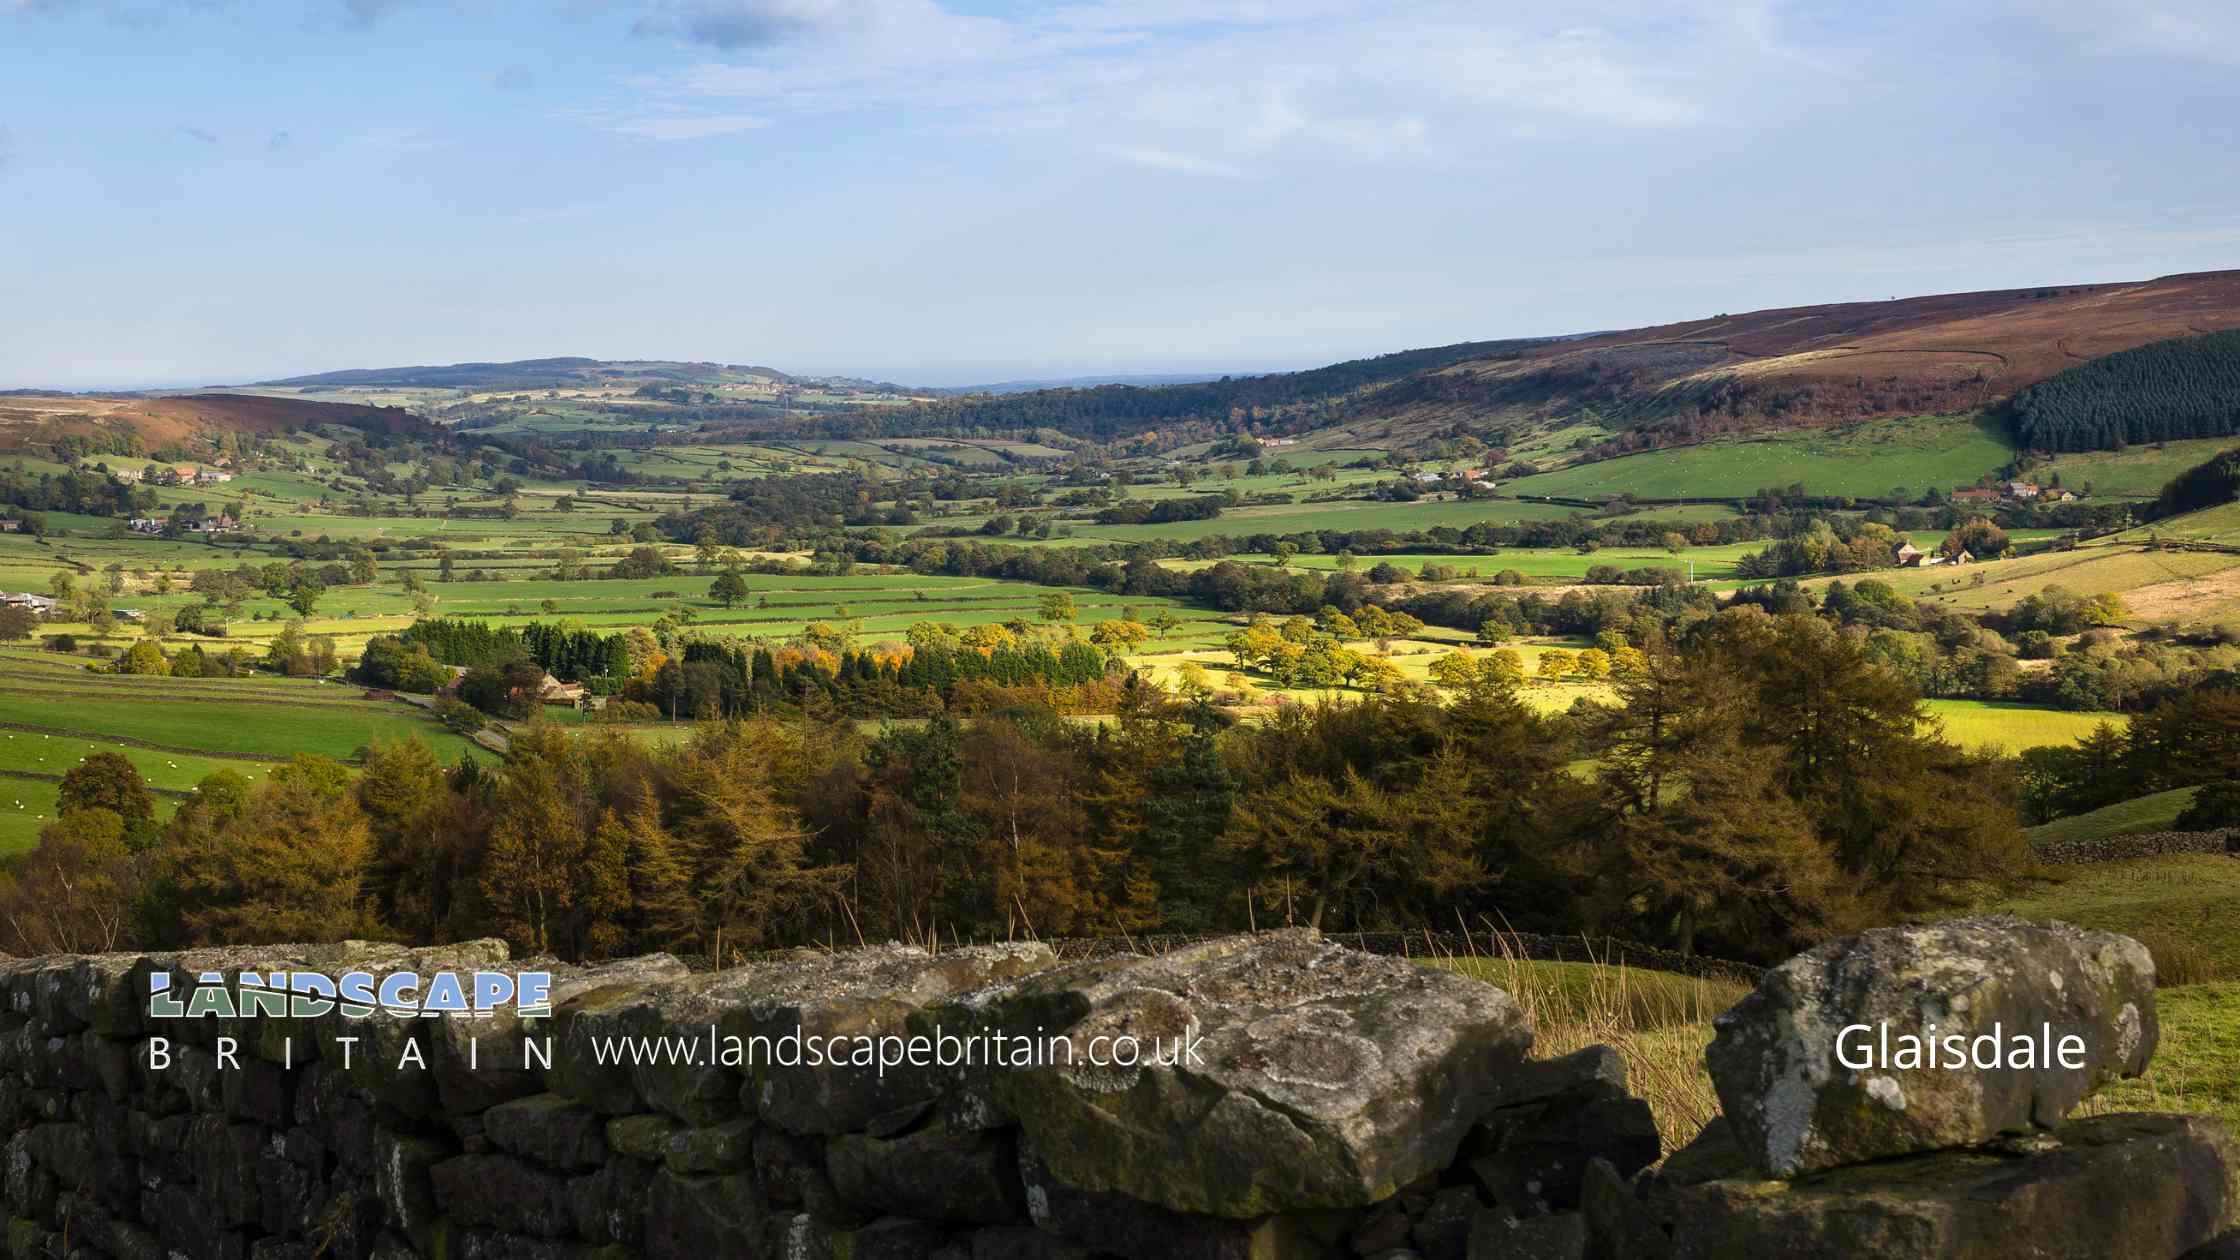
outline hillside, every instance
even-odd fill
[[[206,434],[225,433],[276,434],[330,423],[374,433],[409,434],[428,431],[427,422],[405,409],[230,393],[210,393],[178,396],[115,396],[16,394],[0,395],[0,449],[16,449],[65,437],[131,431],[150,449]]]
[[[1310,448],[1404,448],[1469,433],[1543,468],[1716,438],[1925,415],[1974,415],[2070,367],[2153,343],[2240,327],[2240,270],[2175,276],[2135,283],[2047,287],[1771,309],[1617,332],[1471,343],[1396,352],[1305,371],[1155,386],[1109,385],[932,398],[816,421],[822,436],[865,438],[1041,429],[1105,443],[1149,438],[1160,450],[1220,436],[1244,425],[1256,432],[1299,437]]]
[[[344,370],[256,382],[257,387],[310,391],[324,389],[439,389],[478,392],[569,388],[596,385],[624,379],[710,385],[733,383],[750,377],[779,382],[793,380],[787,374],[763,366],[652,360],[613,361],[582,357],[555,357],[505,362],[481,362]]]
[[[1615,435],[1603,453],[1690,442],[1718,434],[1791,427],[1814,427],[1894,416],[1977,410],[2079,363],[2149,343],[2240,326],[2240,270],[2167,277],[2142,283],[2026,289],[1767,310],[1585,338],[1488,361],[1459,363],[1387,394],[1387,419],[1423,423],[1481,413],[1520,419],[1590,409]]]

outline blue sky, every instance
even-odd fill
[[[2240,265],[2240,7],[2227,0],[1738,1],[1074,0],[1060,4],[903,0],[0,0],[0,386],[104,387],[233,381],[345,367],[567,354],[710,359],[937,384],[1086,373],[1275,369],[1448,341],[1638,325],[1735,309],[1980,288],[2117,280]]]

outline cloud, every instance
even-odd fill
[[[489,80],[491,86],[500,92],[513,93],[527,92],[535,85],[535,75],[526,66],[512,65],[501,69],[493,73]]]
[[[2141,51],[2193,60],[2240,65],[2240,9],[2227,0],[2040,0],[2013,6],[2018,18],[2043,25],[2092,52]]]
[[[277,152],[290,148],[293,144],[293,136],[287,129],[280,129],[272,132],[267,141],[265,146],[268,151]]]
[[[658,141],[684,141],[705,139],[759,129],[769,125],[768,119],[752,114],[683,111],[670,106],[650,109],[615,110],[595,108],[564,111],[564,115],[614,134]]]
[[[1705,127],[1742,114],[1743,93],[1776,91],[1784,76],[1837,71],[1799,49],[1777,0],[1737,5],[1714,0],[1581,0],[1563,5],[1488,6],[1469,0],[1394,5],[1381,0],[1075,0],[1000,17],[963,13],[935,0],[654,0],[636,29],[703,50],[701,61],[624,81],[625,96],[583,116],[604,129],[669,138],[694,127],[679,116],[704,115],[777,126],[825,116],[875,114],[905,119],[913,129],[1041,141],[1173,172],[1232,177],[1269,173],[1282,161],[1444,162],[1506,144]]]
[[[839,18],[844,8],[859,7],[844,0],[658,0],[650,12],[635,24],[634,31],[642,35],[668,35],[686,42],[729,50],[774,44],[803,35]]]
[[[1108,151],[1113,157],[1122,161],[1152,168],[1180,173],[1214,175],[1230,178],[1247,178],[1250,172],[1230,164],[1161,149],[1137,146],[1116,148]]]
[[[342,0],[343,15],[347,26],[360,29],[371,27],[391,11],[400,6],[403,0]]]
[[[16,154],[16,149],[12,133],[4,126],[0,126],[0,171],[6,170],[14,161]]]
[[[197,126],[181,124],[176,129],[176,133],[181,136],[205,144],[214,145],[219,143],[220,139],[218,135],[206,129]]]

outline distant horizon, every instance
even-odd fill
[[[1031,384],[1059,388],[1071,381],[1124,377],[1188,376],[1209,379],[1291,373],[1408,350],[1486,341],[1576,338],[1767,310],[1868,303],[1971,293],[2091,287],[2144,282],[2179,275],[2240,271],[2240,256],[2227,265],[2193,267],[2175,271],[2082,278],[2040,279],[2011,284],[1824,299],[1801,297],[1754,306],[1705,303],[1692,313],[1633,323],[1611,322],[1571,331],[1505,332],[1310,354],[1285,362],[1243,366],[1154,359],[1124,366],[1062,364],[1058,366],[948,364],[915,368],[802,367],[766,356],[661,354],[584,355],[572,353],[478,354],[427,357],[274,371],[221,381],[187,379],[135,385],[107,384],[72,385],[0,384],[0,392],[141,393],[276,387],[275,382],[348,371],[449,367],[473,363],[507,364],[574,358],[603,362],[661,362],[759,366],[802,378],[851,378],[909,387],[950,390]]]

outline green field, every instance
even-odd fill
[[[2169,829],[2190,804],[2199,789],[2189,787],[2162,792],[2056,820],[2028,829],[2026,833],[2036,843],[2091,839]]]
[[[1812,494],[1882,498],[1901,486],[1913,497],[1928,489],[1968,485],[2012,460],[2014,449],[1996,425],[1963,417],[1945,416],[1881,422],[1668,449],[1575,466],[1506,483],[1501,489],[1523,496],[1591,498],[1629,494],[1642,498],[1733,498],[1800,483]]]
[[[2226,976],[2240,976],[2240,860],[2213,854],[2188,854],[2056,867],[2052,881],[1979,907],[1985,913],[2011,913],[2034,919],[2061,919],[2089,928],[2133,934],[2166,934],[2201,949]]]
[[[2124,497],[2153,499],[2172,478],[2239,444],[2233,437],[2174,441],[2129,448],[2119,452],[2098,451],[2064,454],[2031,468],[2026,476],[2041,484],[2058,484],[2068,489],[2098,497]]]
[[[2010,755],[2034,747],[2073,744],[2104,722],[2122,726],[2128,724],[2124,715],[2047,709],[2017,704],[1963,700],[1930,700],[1923,703],[1930,717],[1940,722],[1948,738],[1971,750],[2002,750]]]

